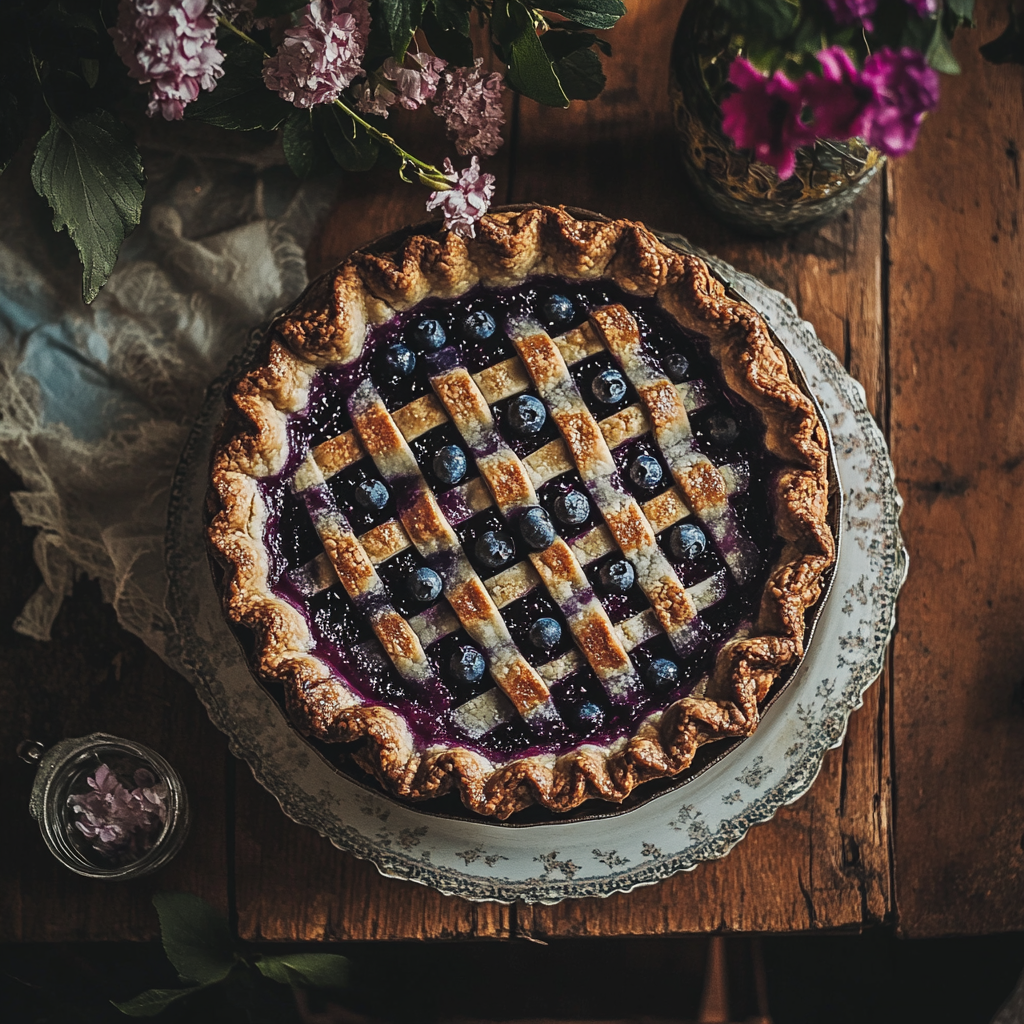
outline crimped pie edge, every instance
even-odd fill
[[[227,616],[256,633],[254,667],[265,678],[283,684],[290,716],[305,733],[330,742],[363,741],[354,757],[390,791],[404,798],[425,799],[456,789],[470,810],[501,819],[534,803],[565,812],[594,797],[620,803],[641,782],[683,772],[703,743],[752,734],[759,722],[759,705],[786,666],[803,655],[805,613],[820,597],[823,577],[834,559],[835,543],[828,525],[827,437],[812,404],[791,379],[785,358],[754,309],[728,296],[700,258],[670,250],[638,222],[578,220],[563,209],[534,207],[485,216],[473,241],[451,234],[409,237],[391,253],[358,252],[311,284],[297,302],[271,323],[261,364],[243,375],[228,391],[229,414],[213,452],[208,537],[225,574],[221,590]],[[541,273],[579,280],[612,277],[627,292],[653,297],[679,324],[706,336],[729,386],[758,410],[767,424],[765,446],[785,464],[776,481],[777,531],[786,544],[765,585],[758,621],[752,634],[725,645],[704,696],[684,698],[641,722],[635,734],[604,747],[588,743],[565,755],[532,755],[496,765],[481,754],[461,747],[417,749],[403,717],[389,708],[365,706],[312,650],[313,643],[304,616],[270,591],[263,535],[267,514],[256,482],[281,470],[287,457],[286,416],[304,408],[311,379],[320,366],[357,359],[368,329],[429,296],[455,297],[478,284],[506,288]]]

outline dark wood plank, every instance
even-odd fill
[[[52,642],[39,642],[16,634],[9,626],[40,580],[32,559],[32,531],[23,527],[10,501],[10,492],[21,488],[18,479],[0,462],[0,556],[5,582],[0,595],[0,765],[5,782],[0,793],[0,813],[5,824],[0,853],[0,873],[8,882],[0,888],[0,939],[5,941],[151,939],[157,934],[157,916],[149,900],[154,891],[170,889],[196,893],[227,912],[227,861],[225,839],[225,799],[226,741],[210,723],[189,684],[162,664],[142,643],[118,627],[112,608],[102,602],[97,585],[80,581],[55,622]],[[59,865],[47,852],[35,821],[27,813],[34,768],[17,760],[14,752],[21,739],[34,738],[46,743],[101,730],[143,742],[166,756],[182,775],[192,804],[193,827],[185,846],[174,862],[151,877],[129,882],[98,882],[80,878]]]
[[[884,415],[886,385],[881,302],[882,207],[880,182],[874,183],[851,212],[826,227],[772,242],[754,241],[716,223],[700,208],[682,178],[676,156],[667,93],[668,53],[680,8],[669,0],[655,0],[633,7],[612,34],[616,55],[606,63],[609,83],[599,100],[561,112],[522,102],[512,200],[573,204],[679,233],[788,294],[826,343],[865,385],[874,414]],[[822,772],[809,795],[751,833],[727,858],[653,887],[603,901],[569,901],[555,907],[518,907],[519,927],[536,936],[657,933],[720,930],[784,930],[860,926],[883,920],[890,913],[888,709],[884,682],[869,690],[864,709],[854,715],[844,748],[827,755]]]
[[[1024,247],[1020,155],[1024,142],[1024,70],[1016,66],[991,67],[981,60],[976,47],[1001,32],[1007,18],[1005,5],[989,0],[978,5],[978,31],[961,35],[956,48],[963,76],[943,79],[941,109],[924,126],[917,150],[893,169],[891,236],[892,444],[906,506],[903,519],[912,570],[900,604],[900,629],[894,649],[894,727],[896,759],[896,876],[900,926],[908,936],[991,932],[1024,928],[1024,710],[1014,697],[1024,662],[1021,608],[1024,603],[1024,543],[1020,510],[1024,503]]]

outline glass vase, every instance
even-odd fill
[[[107,880],[136,878],[151,873],[172,860],[187,837],[190,819],[187,795],[178,773],[163,757],[142,744],[100,732],[83,737],[63,740],[44,751],[40,743],[25,743],[20,751],[24,760],[38,765],[28,808],[38,823],[47,848],[66,868],[84,877]]]
[[[728,67],[734,54],[734,28],[715,0],[689,0],[680,19],[670,59],[670,96],[685,174],[704,202],[723,220],[760,236],[778,235],[814,225],[835,217],[850,206],[882,166],[886,157],[859,138],[842,141],[823,140],[797,150],[795,174],[781,181],[775,169],[754,159],[750,153],[734,146],[721,130],[721,112],[716,99],[728,77]]]

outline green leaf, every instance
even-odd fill
[[[297,177],[304,179],[323,172],[329,168],[331,161],[331,154],[324,139],[318,120],[315,121],[311,110],[295,110],[285,122],[282,139],[285,156],[290,168]]]
[[[212,984],[226,977],[236,962],[234,941],[225,921],[207,902],[193,895],[182,893],[158,893],[152,898],[159,915],[162,943],[169,960],[184,980],[205,984]]]
[[[925,55],[925,59],[930,66],[939,72],[952,75],[959,74],[961,69],[953,54],[948,37],[942,27],[941,20],[936,20],[934,32]]]
[[[577,23],[588,28],[599,29],[610,29],[627,13],[625,5],[619,0],[554,0],[554,3],[540,3],[541,8],[564,16]]]
[[[52,115],[50,126],[37,145],[31,172],[33,186],[48,202],[54,213],[53,226],[56,231],[66,228],[78,250],[83,266],[83,299],[92,302],[113,270],[121,243],[139,223],[144,195],[144,175],[140,157],[130,131],[108,111],[98,109],[66,122]]]
[[[456,66],[464,67],[472,65],[474,60],[473,44],[468,35],[468,19],[467,23],[467,35],[460,31],[445,29],[434,14],[429,10],[424,13],[420,26],[424,33],[430,47],[437,56]]]
[[[747,41],[756,39],[766,48],[786,40],[793,29],[800,12],[800,7],[785,0],[719,0],[719,6],[733,25],[742,26],[743,35]]]
[[[581,49],[555,62],[555,68],[568,99],[590,100],[597,97],[604,88],[606,81],[600,58],[592,49]]]
[[[530,11],[518,0],[495,0],[492,10],[492,28],[504,52],[505,61],[508,66],[507,81],[519,92],[539,102],[555,107],[568,107],[569,101],[552,64],[538,36]]]
[[[967,23],[972,23],[975,5],[975,0],[947,0],[947,6],[958,18]]]
[[[139,1017],[146,1017],[158,1015],[171,1004],[182,998],[209,987],[208,985],[200,985],[189,988],[179,989],[153,989],[146,991],[131,999],[121,1003],[113,1002],[114,1006],[124,1014]]]
[[[373,167],[377,160],[380,145],[369,133],[334,105],[326,105],[318,109],[318,120],[328,147],[335,160],[345,171],[365,171]]]
[[[467,37],[470,33],[470,5],[463,0],[432,0],[431,5],[438,24],[444,32],[456,32]]]
[[[317,988],[341,988],[348,987],[350,964],[347,958],[334,954],[298,953],[272,957],[261,957],[256,964],[261,973],[272,980],[295,987],[299,986]]]
[[[258,0],[254,13],[255,18],[267,18],[280,17],[290,13],[306,5],[309,0]]]
[[[262,77],[263,57],[259,50],[239,40],[236,44],[226,40],[222,45],[225,52],[224,75],[213,90],[200,93],[199,97],[186,107],[185,117],[227,129],[244,131],[277,129],[295,108],[281,98],[279,94],[267,88]]]
[[[396,61],[401,62],[411,41],[413,33],[418,26],[423,12],[423,0],[377,0],[376,8],[385,27],[391,44],[392,54]]]

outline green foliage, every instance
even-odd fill
[[[277,129],[295,108],[266,86],[262,76],[263,56],[260,50],[233,36],[221,42],[221,48],[225,52],[224,75],[214,90],[202,93],[186,107],[185,117],[228,129],[245,131]]]
[[[950,44],[950,39],[943,28],[942,19],[936,19],[933,33],[924,57],[930,66],[941,73],[950,74],[959,74],[961,69],[953,54]]]
[[[258,0],[254,13],[256,18],[265,18],[280,17],[291,13],[305,6],[308,0]]]
[[[590,33],[576,32],[548,32],[540,40],[555,69],[567,98],[586,100],[595,98],[603,89],[606,81],[600,58],[590,47],[601,41]]]
[[[331,154],[338,165],[343,169],[349,171],[365,171],[373,167],[379,155],[379,144],[365,129],[350,118],[335,105],[327,105],[318,110],[316,119]]]
[[[295,109],[285,122],[282,138],[284,153],[289,166],[297,177],[305,179],[326,171],[330,165],[330,152],[319,125],[315,119],[312,110]]]
[[[432,9],[437,22],[444,31],[455,32],[468,37],[470,30],[470,5],[464,0],[431,0],[427,10]]]
[[[569,106],[569,101],[551,61],[540,40],[532,11],[517,0],[496,0],[492,9],[492,30],[508,68],[507,79],[512,86],[525,95],[546,105],[564,107]]]
[[[626,6],[619,0],[554,0],[554,2],[545,4],[542,9],[557,13],[586,28],[599,29],[611,29],[626,12]]]
[[[83,266],[83,299],[92,302],[113,270],[122,241],[139,224],[144,193],[144,176],[140,157],[130,131],[113,115],[97,108],[68,122],[51,114],[50,126],[37,145],[31,173],[33,187],[49,204],[53,211],[53,226],[56,232],[66,228],[79,253]]]
[[[399,63],[406,53],[414,32],[419,23],[423,13],[423,0],[376,0],[376,10],[386,30],[391,46],[392,55]]]
[[[209,904],[195,896],[177,893],[160,893],[153,898],[160,919],[161,937],[165,952],[182,979],[193,984],[179,989],[152,989],[115,1006],[126,1015],[142,1017],[155,1016],[178,1000],[217,987],[227,1003],[241,1009],[249,1020],[278,1019],[271,1011],[274,1000],[261,991],[265,979],[292,987],[340,989],[349,985],[350,963],[346,958],[335,954],[295,953],[273,956],[257,955],[249,958],[238,947],[225,922]]]

